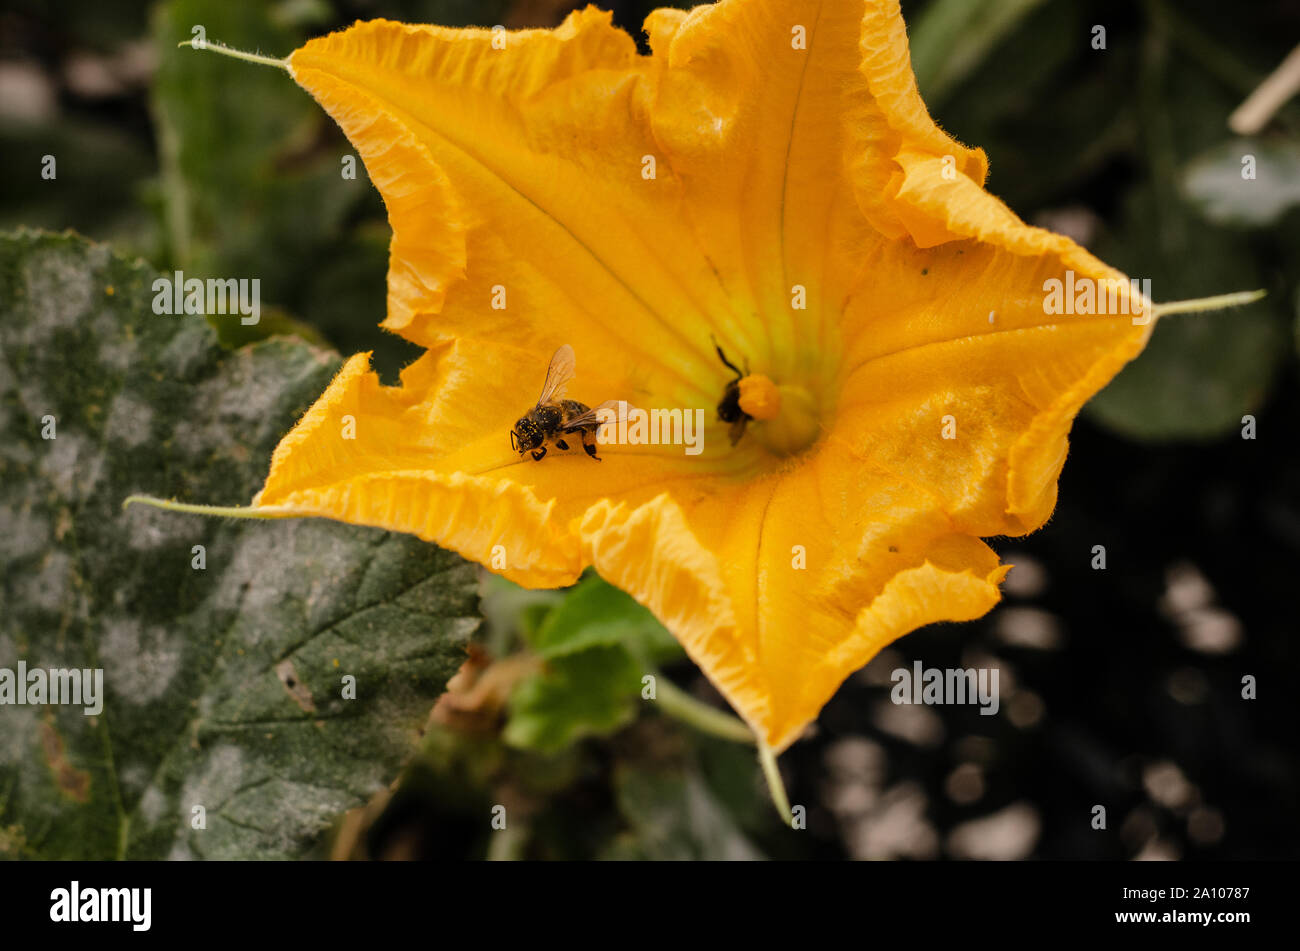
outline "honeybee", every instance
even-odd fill
[[[735,378],[726,384],[722,400],[717,404],[717,413],[720,420],[730,424],[729,436],[732,446],[736,445],[744,433],[748,422],[752,420],[751,416],[743,411],[740,405],[740,382],[744,376],[748,375],[748,363],[744,373],[733,364],[729,360],[715,338],[711,338],[720,359],[725,366],[736,374]]]
[[[541,393],[534,407],[518,420],[510,433],[512,446],[521,456],[527,451],[535,461],[542,459],[548,452],[547,441],[553,441],[556,448],[566,451],[570,448],[565,438],[577,435],[583,449],[593,460],[600,461],[594,442],[589,442],[589,437],[594,437],[601,422],[598,417],[599,411],[619,407],[619,401],[609,400],[592,409],[578,401],[565,398],[566,386],[574,377],[575,359],[573,348],[566,344],[559,347],[551,359]]]

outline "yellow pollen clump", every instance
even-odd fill
[[[763,374],[752,374],[739,381],[740,394],[739,399],[740,408],[754,420],[749,431],[772,452],[784,456],[793,455],[807,448],[817,440],[821,430],[818,406],[808,390],[802,386],[791,384],[777,384]]]
[[[739,401],[741,409],[754,420],[772,420],[779,414],[781,406],[781,397],[780,390],[770,378],[761,374],[752,374],[739,380]]]

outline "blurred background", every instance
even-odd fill
[[[1248,138],[1232,133],[1227,119],[1300,41],[1300,0],[1115,0],[903,0],[921,92],[942,127],[990,155],[990,189],[1026,220],[1067,234],[1128,275],[1151,278],[1157,301],[1264,287],[1269,297],[1245,309],[1162,321],[1147,352],[1091,403],[1076,426],[1054,518],[1030,538],[991,540],[1012,570],[1003,603],[982,621],[931,627],[908,636],[845,684],[807,736],[780,759],[792,802],[807,807],[807,831],[778,826],[750,750],[644,710],[625,675],[632,661],[652,663],[696,700],[717,702],[710,687],[645,612],[593,577],[573,592],[528,593],[486,576],[479,586],[486,622],[448,700],[433,713],[420,753],[386,793],[341,817],[316,853],[338,857],[651,858],[1295,858],[1300,852],[1295,580],[1300,566],[1300,395],[1297,376],[1300,170],[1300,103],[1289,101]],[[558,0],[165,0],[9,0],[0,14],[0,228],[73,229],[169,272],[260,275],[264,318],[258,326],[218,325],[230,347],[267,333],[296,334],[348,354],[368,348],[390,382],[417,350],[376,327],[383,317],[388,230],[382,204],[361,168],[352,182],[338,172],[350,148],[332,121],[285,74],[175,47],[201,23],[209,40],[277,55],[361,17],[461,25],[552,26],[576,5]],[[933,667],[999,666],[1003,709],[993,718],[970,708],[895,706],[888,701],[889,671],[918,659]],[[546,643],[614,620],[623,639],[542,667]],[[605,3],[635,36],[652,3]],[[482,819],[495,802],[522,819],[495,836]],[[44,154],[57,155],[57,182],[34,177]],[[1096,804],[1107,807],[1107,829],[1091,827]],[[1244,676],[1257,678],[1257,699],[1242,699]],[[1106,569],[1093,569],[1096,545],[1106,547]]]

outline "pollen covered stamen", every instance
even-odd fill
[[[754,422],[749,431],[771,451],[779,455],[792,455],[806,449],[817,440],[821,429],[817,404],[808,390],[798,384],[778,384],[763,374],[752,374],[739,380],[739,406]]]
[[[763,374],[752,374],[739,380],[739,403],[742,410],[755,420],[772,420],[780,413],[781,397],[780,390],[772,380]]]

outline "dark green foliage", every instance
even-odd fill
[[[272,447],[327,383],[339,363],[336,354],[282,338],[228,353],[202,318],[157,316],[151,311],[153,271],[76,237],[24,233],[0,239],[0,298],[7,306],[0,332],[0,557],[5,609],[0,615],[0,666],[104,668],[103,714],[87,718],[80,707],[0,707],[0,855],[95,858],[299,856],[308,853],[339,814],[385,786],[413,750],[431,704],[460,662],[477,621],[474,568],[417,539],[321,521],[217,521],[121,504],[133,492],[230,505],[246,504],[263,480]],[[192,828],[195,805],[206,811],[206,830]],[[344,699],[343,677],[355,677],[355,700]]]

